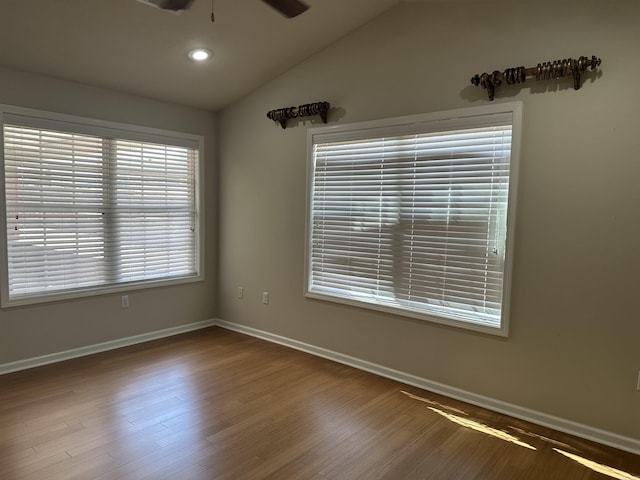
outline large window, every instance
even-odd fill
[[[306,296],[377,309],[399,314],[503,335],[507,334],[511,242],[515,192],[516,147],[521,115],[520,103],[493,106],[334,127],[323,127],[309,130],[309,182]]]
[[[3,141],[3,217],[6,228],[3,236],[2,301],[6,306],[163,284],[197,280],[202,278],[200,255],[201,233],[200,193],[198,186],[202,137],[33,111],[4,107],[2,111]]]

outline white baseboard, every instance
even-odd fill
[[[640,455],[640,440],[620,435],[512,404],[473,393],[440,383],[392,369],[357,358],[246,326],[222,320],[216,320],[215,324],[223,328],[245,334],[292,348],[375,374],[484,408],[583,438],[595,442]]]
[[[172,336],[217,325],[215,320],[207,320],[205,321],[188,324],[111,341],[56,353],[23,360],[10,363],[0,364],[0,375],[63,361],[85,356],[149,341]]]

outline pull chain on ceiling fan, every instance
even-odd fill
[[[300,0],[262,0],[262,1],[278,11],[288,18],[292,18],[304,13],[310,7]],[[188,9],[193,0],[138,0],[139,2],[154,6],[166,10],[177,12]],[[212,11],[211,18],[212,22],[215,20],[212,1]]]

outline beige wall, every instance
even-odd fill
[[[635,390],[640,362],[639,269],[640,265],[640,137],[637,116],[640,99],[640,66],[637,51],[640,40],[640,3],[611,1],[524,5],[518,2],[402,4],[220,113],[220,223],[219,318],[353,356],[448,385],[640,440],[640,393]],[[344,123],[487,104],[485,92],[468,84],[473,73],[591,54],[603,57],[601,72],[586,79],[581,90],[573,91],[570,79],[500,89],[496,102],[522,100],[524,110],[515,249],[510,338],[504,339],[303,297],[306,158],[306,129],[314,123],[306,120],[284,131],[264,116],[269,109],[323,100],[332,102],[331,124]],[[271,291],[271,305],[261,305],[261,291]],[[236,299],[236,286],[245,287],[245,300]]]
[[[214,292],[216,283],[217,236],[216,223],[216,114],[178,106],[35,75],[0,68],[0,103],[88,117],[203,135],[205,139],[206,251],[205,281],[193,284],[133,291],[129,293],[130,305],[128,309],[120,309],[120,295],[104,295],[73,300],[22,307],[0,309],[0,365],[41,356],[211,319],[215,312]]]

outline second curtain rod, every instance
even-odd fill
[[[601,59],[594,56],[590,58],[582,56],[577,59],[572,58],[550,62],[538,63],[537,67],[517,67],[509,68],[501,72],[497,70],[491,73],[476,74],[471,79],[471,83],[476,86],[480,86],[487,90],[490,101],[494,99],[495,93],[495,88],[499,86],[503,83],[510,84],[515,84],[524,83],[527,77],[535,77],[536,80],[541,80],[558,79],[569,75],[573,76],[575,90],[580,89],[581,74],[589,68],[594,71],[601,63]]]

